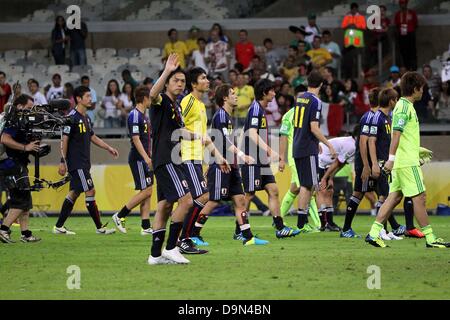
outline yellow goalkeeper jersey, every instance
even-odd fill
[[[206,108],[203,102],[199,100],[191,93],[183,98],[181,102],[181,107],[185,125],[185,128],[189,131],[205,137],[207,132],[207,119]],[[201,161],[203,160],[204,150],[204,139],[199,139],[191,141],[182,139],[181,144],[181,149],[182,161],[196,160]]]

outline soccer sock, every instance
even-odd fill
[[[243,224],[239,226],[239,229],[243,236],[248,240],[252,238],[253,238],[253,234],[252,234],[248,218],[248,215],[246,211],[243,211],[241,214]]]
[[[298,216],[297,227],[300,229],[302,229],[307,222],[307,214],[306,210],[300,209],[297,212]]]
[[[171,250],[174,249],[177,243],[178,238],[180,234],[180,232],[183,226],[183,223],[181,222],[172,222],[170,226],[168,239],[166,247],[167,250]]]
[[[96,204],[95,197],[92,197],[86,196],[86,206],[89,213],[96,226],[97,230],[98,229],[102,228],[102,224],[100,219],[100,215]]]
[[[63,203],[60,214],[56,223],[56,227],[59,228],[63,227],[68,217],[72,211],[73,210],[74,202],[68,197],[66,197]]]
[[[189,238],[192,233],[192,229],[197,218],[204,206],[203,204],[196,200],[194,200],[194,203],[192,209],[191,207],[183,222],[182,229],[180,236],[180,240],[185,240],[183,239]]]
[[[151,256],[156,257],[157,257],[161,256],[162,246],[164,241],[166,229],[161,229],[153,231],[152,235],[153,239],[151,249]]]
[[[334,208],[332,207],[327,207],[325,208],[326,212],[327,222],[333,225],[334,223],[333,218]]]
[[[317,206],[316,202],[315,197],[312,197],[310,203],[309,209],[308,212],[315,226],[321,226],[321,221],[319,215]]]
[[[320,227],[323,228],[324,228],[327,223],[327,216],[325,208],[324,207],[320,209],[319,213],[320,223]]]
[[[421,228],[421,230],[425,235],[427,244],[428,243],[433,243],[436,239],[436,237],[433,232],[431,225],[427,225],[427,226]]]
[[[28,238],[29,237],[33,234],[32,233],[30,230],[23,230],[25,231],[21,231],[21,234],[26,237]]]
[[[237,234],[241,233],[240,225],[239,224],[237,220],[235,222],[235,232],[236,236]]]
[[[196,237],[200,236],[200,233],[204,225],[207,221],[209,217],[209,216],[200,213],[196,222],[195,223],[192,233],[192,237]]]
[[[9,209],[10,199],[7,199],[3,205],[1,207],[0,212],[4,217],[6,212]]]
[[[150,228],[151,228],[150,219],[142,219],[141,221],[141,225],[142,229],[146,230]]]
[[[381,230],[383,229],[383,224],[379,223],[380,222],[375,221],[372,225],[371,229],[369,233],[369,235],[373,238],[378,238]]]
[[[11,229],[3,224],[0,226],[0,230],[8,232],[8,231]]]
[[[414,222],[414,212],[412,199],[409,197],[405,197],[403,205],[404,205],[405,218],[406,228],[408,231],[411,230],[415,229]]]
[[[287,215],[296,197],[295,193],[294,195],[290,190],[288,190],[283,198],[280,209],[280,213],[282,217],[283,217]]]
[[[126,205],[119,211],[118,216],[120,218],[124,218],[129,215],[129,213],[132,211],[126,207]]]
[[[273,222],[277,230],[280,230],[284,228],[284,225],[283,220],[281,216],[274,216],[273,218]]]
[[[383,204],[383,202],[381,201],[377,201],[375,204],[375,209],[374,207],[376,214],[374,215],[378,215],[378,213],[380,209]],[[383,225],[384,230],[387,232],[388,232],[387,222],[384,222]]]
[[[351,227],[353,219],[356,213],[356,212],[361,200],[353,196],[351,196],[349,202],[347,206],[346,214],[343,229],[344,232],[349,230]]]
[[[389,223],[390,224],[392,229],[395,230],[399,228],[400,226],[400,225],[397,221],[393,213],[392,213],[388,219]]]

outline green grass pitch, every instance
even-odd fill
[[[31,218],[32,231],[44,239],[39,243],[0,244],[0,267],[2,271],[2,287],[0,291],[0,299],[218,299],[450,299],[450,249],[426,249],[424,239],[407,239],[389,242],[390,248],[382,249],[369,246],[361,239],[340,239],[337,233],[322,233],[302,235],[292,238],[279,240],[275,238],[271,217],[251,217],[252,230],[260,237],[271,242],[266,246],[243,247],[241,242],[232,240],[234,221],[232,217],[210,217],[202,236],[210,243],[208,254],[200,256],[187,256],[191,261],[191,265],[168,265],[150,266],[146,264],[152,237],[139,235],[141,221],[136,217],[130,217],[127,222],[129,233],[107,236],[97,235],[89,217],[77,218],[68,219],[67,227],[77,232],[77,236],[63,236],[50,233],[56,218]],[[437,235],[450,240],[450,218],[432,216],[431,221]],[[66,283],[68,277],[67,268],[72,265],[80,266],[81,273],[81,289],[68,290]],[[368,290],[367,285],[367,268],[372,265],[380,266],[381,289]],[[363,216],[356,216],[354,226],[355,231],[364,236],[374,218]],[[13,227],[13,239],[18,240],[19,232],[17,227]],[[296,221],[294,217],[287,217],[286,222],[293,225]],[[336,217],[336,222],[342,226],[343,217]],[[403,222],[403,217],[398,216],[399,221]]]

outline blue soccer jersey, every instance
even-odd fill
[[[138,151],[132,139],[133,136],[138,136],[148,156],[152,155],[151,154],[151,134],[150,125],[148,117],[143,113],[136,108],[134,108],[129,114],[127,123],[128,127],[128,133],[130,137],[131,147],[129,156],[130,160],[144,160]]]
[[[361,135],[370,136],[370,128],[372,119],[375,113],[373,111],[369,110],[362,116],[359,123],[360,125],[360,131],[356,138],[355,164],[355,168],[362,168],[363,164],[360,152],[359,144]],[[370,163],[370,156],[369,158],[369,165]]]
[[[250,138],[248,134],[248,130],[252,128],[257,130],[258,134],[267,145],[269,145],[268,132],[267,121],[264,109],[262,107],[258,101],[254,100],[249,109],[244,127],[245,137],[245,154],[253,157],[256,161],[256,165],[261,166],[266,166],[270,164],[267,153],[263,150],[257,145]]]
[[[378,160],[383,160],[387,161],[389,156],[389,151],[391,139],[391,121],[389,116],[384,114],[380,109],[373,116],[371,125],[370,130],[370,136],[377,137],[376,144],[376,151]]]

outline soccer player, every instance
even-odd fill
[[[74,235],[75,233],[65,228],[64,224],[71,213],[75,203],[81,193],[85,193],[85,200],[87,209],[96,226],[96,233],[104,235],[115,233],[115,229],[108,229],[102,224],[95,199],[95,188],[90,173],[91,163],[90,150],[91,142],[97,146],[107,151],[117,160],[119,154],[117,150],[95,135],[90,118],[85,114],[91,105],[91,98],[90,89],[83,86],[78,86],[74,91],[74,95],[77,105],[69,114],[71,121],[71,125],[64,127],[62,142],[62,157],[58,172],[61,175],[65,175],[68,170],[71,177],[70,186],[70,190],[63,203],[59,217],[53,229],[54,234]]]
[[[293,107],[283,116],[280,131],[280,159],[279,168],[280,172],[284,171],[286,163],[286,148],[287,150],[287,161],[290,168],[291,178],[291,184],[289,189],[284,196],[281,204],[280,213],[282,217],[286,216],[299,192],[300,192],[300,185],[294,159],[292,156],[292,150],[293,134],[294,130],[293,125],[294,114],[295,108]],[[316,204],[315,197],[312,197],[309,207],[309,213],[313,221],[316,226],[320,225],[320,221]],[[318,232],[318,230],[307,222],[301,232],[305,233]],[[305,89],[297,92],[297,95],[308,90],[305,86],[300,85]]]
[[[294,114],[294,123],[293,155],[301,187],[298,205],[298,215],[297,228],[302,229],[308,221],[307,218],[307,209],[312,195],[313,189],[318,190],[319,183],[318,178],[318,165],[319,141],[324,143],[329,149],[332,159],[336,158],[336,152],[331,144],[320,131],[319,124],[321,113],[321,102],[318,96],[324,79],[318,71],[312,71],[308,76],[307,80],[308,84],[308,90],[297,98]],[[319,215],[321,215],[321,220],[325,219],[325,213],[323,209]]]
[[[182,228],[184,218],[192,206],[192,199],[184,173],[184,170],[180,164],[175,163],[182,163],[178,157],[178,139],[175,139],[176,131],[184,127],[181,109],[176,99],[184,91],[186,83],[186,77],[183,71],[179,67],[179,61],[176,54],[170,54],[160,77],[150,91],[151,106],[150,111],[150,117],[153,137],[152,150],[152,157],[154,172],[157,182],[157,191],[158,203],[153,225],[153,238],[148,263],[151,265],[177,263],[184,264],[191,262],[180,253],[176,244]],[[162,249],[165,237],[167,221],[171,215],[172,220],[165,250]],[[178,203],[177,208],[172,212],[174,202]],[[165,89],[165,94],[161,92]]]
[[[334,207],[333,206],[333,195],[334,191],[333,184],[333,180],[334,176],[345,164],[353,162],[356,148],[355,143],[355,138],[356,134],[354,129],[352,136],[334,138],[329,140],[337,154],[337,158],[333,158],[327,146],[320,142],[319,167],[320,188],[318,194],[318,201],[321,207],[324,207],[326,212],[326,219],[322,219],[321,231],[335,231],[337,226],[333,220]]]
[[[151,156],[151,129],[148,117],[146,116],[146,112],[150,105],[150,89],[144,85],[140,85],[135,90],[136,107],[129,114],[127,123],[131,146],[129,154],[128,161],[133,177],[135,184],[135,190],[139,190],[120,211],[113,215],[112,219],[119,231],[123,233],[127,233],[125,225],[125,217],[138,205],[140,205],[141,223],[141,235],[151,235],[152,231],[149,217],[150,211],[150,203],[152,192],[153,180],[153,176]]]
[[[273,223],[276,229],[275,233],[277,238],[291,237],[296,235],[301,231],[290,228],[284,225],[283,219],[280,215],[280,205],[278,197],[278,187],[270,167],[270,160],[279,161],[280,157],[269,145],[268,130],[265,109],[275,96],[274,86],[273,82],[267,79],[260,79],[255,85],[255,99],[252,103],[249,109],[244,127],[244,132],[245,154],[255,159],[255,164],[243,164],[241,168],[246,202],[246,209],[248,210],[251,201],[256,191],[264,189],[267,193],[269,198],[269,206],[273,219]]]
[[[236,147],[233,141],[233,120],[231,115],[238,104],[237,96],[233,88],[230,85],[226,84],[217,88],[215,95],[216,102],[219,107],[218,111],[213,115],[211,127],[215,145],[226,158],[228,162],[232,163],[230,172],[223,172],[218,164],[216,159],[212,159],[211,163],[208,169],[207,177],[209,194],[209,200],[200,213],[200,217],[203,216],[207,217],[218,205],[221,200],[232,200],[234,207],[238,229],[234,236],[235,240],[238,237],[243,240],[243,245],[263,245],[269,242],[253,236],[250,226],[247,213],[244,194],[242,186],[242,180],[238,166],[238,159],[248,164],[253,164],[255,160]],[[196,241],[204,241],[200,235],[201,228],[197,228]]]
[[[414,108],[413,103],[421,99],[426,81],[418,72],[406,72],[401,79],[401,88],[402,96],[396,104],[393,113],[393,130],[388,159],[384,166],[384,170],[388,173],[392,172],[392,180],[388,197],[380,209],[377,217],[365,239],[368,243],[376,247],[386,247],[385,243],[379,236],[384,223],[391,214],[393,210],[400,202],[404,196],[412,198],[414,210],[414,214],[426,239],[426,247],[433,248],[443,248],[450,247],[450,243],[445,241],[441,238],[436,237],[429,222],[426,207],[426,195],[422,172],[420,166],[420,130],[418,118]]]
[[[181,153],[185,175],[193,201],[193,207],[188,213],[184,220],[183,227],[178,245],[182,253],[189,254],[202,254],[208,251],[197,248],[191,238],[192,230],[195,221],[199,218],[202,224],[206,223],[207,215],[199,216],[200,212],[208,201],[209,196],[206,182],[204,178],[202,166],[204,155],[204,145],[216,156],[221,170],[229,172],[229,168],[222,156],[216,148],[207,134],[207,121],[206,108],[204,104],[201,100],[203,95],[209,91],[209,81],[207,77],[206,71],[199,67],[196,67],[189,71],[187,86],[191,92],[182,99],[181,106],[186,131],[191,134],[191,138],[183,136],[181,143]],[[207,245],[199,239],[198,244]]]

